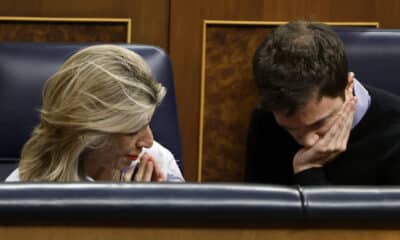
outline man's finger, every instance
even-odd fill
[[[344,151],[347,145],[348,139],[349,138],[352,127],[352,125],[354,118],[356,107],[357,100],[354,96],[350,101],[346,109],[345,113],[347,116],[344,123],[344,127],[340,133],[339,137],[337,140],[336,145],[339,150]]]
[[[320,138],[318,142],[314,145],[316,148],[321,150],[324,151],[333,143],[335,143],[337,138],[337,133],[340,127],[338,123],[340,122],[343,117],[343,115],[341,111],[340,113],[338,113],[337,117],[334,122],[330,128],[325,134],[322,138]]]

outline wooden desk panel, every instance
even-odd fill
[[[359,229],[355,230],[351,229],[263,229],[241,228],[201,228],[179,227],[137,227],[133,226],[129,227],[111,227],[92,226],[88,227],[72,226],[0,226],[0,233],[1,239],[16,240],[24,239],[37,240],[67,240],[94,239],[99,240],[106,239],[127,240],[135,239],[154,240],[158,239],[167,240],[189,240],[193,239],[210,240],[221,240],[225,239],[234,240],[264,240],[268,239],[281,240],[347,240],[361,239],[366,240],[372,239],[389,240],[399,239],[400,235],[400,230],[384,229],[376,229],[372,230],[366,229]]]

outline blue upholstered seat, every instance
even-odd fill
[[[28,138],[33,128],[38,122],[38,109],[41,103],[41,93],[43,84],[69,56],[84,46],[75,44],[61,44],[8,43],[10,44],[0,44],[0,130],[1,134],[0,145],[0,180],[4,179],[12,169],[16,167],[20,154],[21,148]],[[141,55],[150,66],[156,79],[167,88],[167,94],[164,100],[157,110],[151,123],[155,139],[171,150],[182,170],[180,137],[177,114],[172,69],[168,56],[160,49],[152,46],[140,45],[122,45]]]
[[[400,58],[400,30],[365,28],[336,28],[335,30],[344,43],[349,63],[349,70],[355,72],[356,78],[365,84],[380,88],[391,92],[400,95],[400,66],[399,62]]]

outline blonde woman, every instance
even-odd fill
[[[46,83],[43,92],[43,103],[40,112],[40,122],[23,148],[19,167],[5,181],[48,181],[52,182],[87,181],[184,181],[172,153],[154,140],[149,124],[156,107],[162,100],[166,91],[164,87],[153,79],[150,69],[141,57],[135,53],[122,47],[111,45],[98,45],[85,48],[72,55]]]

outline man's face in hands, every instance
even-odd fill
[[[299,110],[288,116],[285,111],[279,112],[273,112],[275,118],[278,124],[289,132],[292,137],[301,145],[305,147],[312,147],[319,139],[323,137],[333,124],[345,101],[342,97],[339,96],[334,98],[324,96],[321,98],[314,96],[301,108]]]

